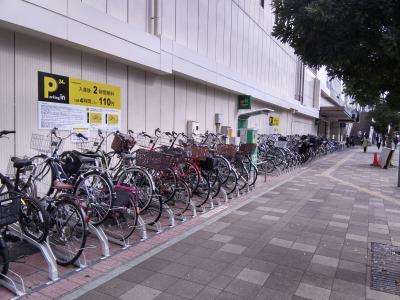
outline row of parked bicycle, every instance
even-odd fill
[[[12,158],[9,175],[0,174],[0,227],[1,231],[0,246],[0,264],[3,275],[8,272],[7,227],[17,222],[23,234],[39,243],[47,241],[59,265],[75,264],[85,248],[89,225],[100,227],[108,237],[122,241],[129,239],[137,227],[138,217],[147,225],[156,224],[167,206],[177,217],[190,213],[190,207],[203,208],[220,194],[231,195],[252,189],[256,183],[259,169],[269,173],[291,169],[315,158],[338,149],[336,142],[310,136],[293,136],[285,138],[277,135],[260,136],[257,144],[225,145],[225,137],[208,132],[200,135],[193,134],[189,137],[182,133],[155,131],[153,135],[143,132],[136,134],[129,130],[127,134],[116,132],[106,134],[99,130],[97,138],[88,138],[80,133],[71,133],[63,138],[55,127],[48,136],[33,134],[30,147],[40,153],[30,158]],[[62,151],[63,147],[71,139],[75,149]],[[12,131],[0,131],[0,138],[16,132]]]

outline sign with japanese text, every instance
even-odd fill
[[[55,127],[65,130],[70,130],[77,127],[82,128],[113,130],[119,130],[121,123],[121,98],[120,87],[106,84],[42,72],[38,72],[38,90],[39,112],[39,129],[50,129]]]
[[[279,119],[278,117],[274,117],[270,116],[269,119],[269,125],[272,126],[279,126]]]

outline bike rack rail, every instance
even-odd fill
[[[103,259],[108,257],[110,256],[110,252],[108,240],[110,240],[108,238],[101,227],[96,227],[89,223],[88,226],[89,229],[91,233],[93,233],[97,237],[99,241],[101,246]]]
[[[18,298],[25,295],[26,294],[25,285],[23,280],[22,277],[15,272],[9,269],[7,274],[11,274],[17,280],[13,280],[10,276],[5,275],[1,275],[0,280],[0,286],[2,286],[10,291],[15,294]],[[18,281],[20,282],[15,282]]]
[[[40,250],[48,266],[48,276],[51,281],[55,281],[59,279],[58,269],[57,268],[56,259],[52,250],[49,245],[48,240],[42,243],[39,243],[24,234],[18,224],[13,224],[8,226],[9,231],[19,237],[23,239]]]

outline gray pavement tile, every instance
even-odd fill
[[[291,241],[281,239],[277,238],[272,238],[269,243],[269,244],[281,247],[290,248],[293,244],[293,242]]]
[[[255,284],[260,285],[262,286],[265,282],[267,279],[269,275],[269,273],[261,272],[262,271],[253,270],[248,268],[244,268],[236,277],[238,279],[239,279]]]
[[[238,279],[234,279],[225,289],[226,292],[241,296],[246,298],[247,299],[254,299],[261,289],[261,286],[245,281]]]
[[[198,283],[204,285],[206,285],[214,279],[218,274],[215,272],[210,272],[202,269],[196,268],[191,271],[184,276],[184,279],[188,280],[192,282]]]
[[[194,256],[200,258],[207,258],[211,255],[216,252],[215,249],[205,248],[201,246],[199,246],[194,249],[186,253],[186,255],[181,258],[189,257],[189,258]]]
[[[231,263],[237,260],[240,256],[236,254],[220,251],[216,251],[216,252],[212,254],[209,258],[220,262]]]
[[[270,274],[276,268],[277,264],[257,259],[253,259],[245,266],[250,269],[259,271],[264,272]]]
[[[345,281],[350,282],[361,284],[366,284],[366,274],[362,273],[356,272],[349,270],[338,268],[336,273],[335,278],[340,279]]]
[[[164,292],[162,293],[153,300],[183,300],[186,298],[178,297],[180,296],[169,294]]]
[[[222,247],[225,243],[217,241],[212,240],[209,240],[205,241],[200,245],[204,248],[206,248],[216,250]]]
[[[178,259],[184,255],[185,255],[185,253],[177,251],[169,250],[171,249],[167,249],[161,252],[154,256],[157,258],[163,260],[174,261]]]
[[[159,272],[167,275],[171,275],[179,278],[183,278],[192,268],[191,266],[188,266],[173,262],[163,268],[164,269],[159,270]]]
[[[118,297],[120,296],[135,286],[135,283],[121,279],[117,277],[116,277],[101,285],[96,288],[95,291],[109,295],[114,297]]]
[[[181,279],[180,279],[166,291],[167,293],[180,296],[181,297],[191,299],[195,297],[204,287],[205,286],[196,283]]]
[[[297,269],[289,267],[278,265],[270,275],[267,280],[264,286],[272,289],[281,291],[287,293],[293,294],[296,290],[299,283],[303,275],[304,271]]]
[[[222,290],[235,278],[233,277],[221,274],[218,274],[208,285],[208,286],[221,290]]]
[[[335,268],[338,266],[339,260],[336,258],[329,257],[316,254],[317,255],[314,255],[311,262],[314,263],[323,265]]]
[[[295,295],[308,299],[318,299],[325,300],[323,299],[329,300],[330,295],[331,291],[330,290],[318,287],[308,284],[304,283],[300,283],[300,284],[298,288],[295,293]]]
[[[336,291],[331,291],[331,293],[330,300],[365,300],[365,298],[363,297],[359,297],[354,295],[343,293]],[[376,300],[378,299],[377,297]]]
[[[264,299],[273,300],[291,300],[292,298],[292,294],[288,294],[284,292],[279,291],[272,289],[264,287],[265,288],[262,288],[256,297],[255,300],[266,300]]]
[[[156,258],[154,257],[152,257],[136,266],[139,268],[145,269],[147,270],[156,272],[162,269],[171,263],[170,261]]]
[[[332,277],[328,277],[321,274],[314,273],[307,271],[306,271],[303,276],[301,280],[301,282],[307,284],[315,286],[329,290],[331,290],[333,282],[333,278]]]
[[[230,264],[223,270],[222,270],[221,274],[225,274],[224,275],[236,277],[243,269],[243,267],[232,264]]]
[[[197,300],[211,300],[216,299],[221,292],[220,290],[212,288],[213,287],[206,287],[194,298],[192,299]]]
[[[238,295],[237,295],[223,291],[217,296],[216,300],[244,300],[249,299]]]
[[[202,261],[206,259],[205,257],[199,255],[193,251],[189,254],[187,254],[181,257],[174,262],[176,262],[183,265],[190,266],[195,266],[202,262]],[[211,253],[215,251],[211,250],[210,251]],[[205,250],[209,250],[210,249],[207,249]],[[205,249],[204,247],[203,249]]]
[[[210,240],[226,243],[230,242],[233,238],[232,236],[217,234],[216,234],[210,238]]]
[[[217,233],[223,229],[229,226],[231,224],[224,222],[217,221],[213,223],[204,228],[203,227],[203,231],[211,232],[213,233]]]
[[[337,268],[319,264],[315,263],[311,263],[307,270],[309,272],[310,272],[323,275],[327,277],[333,278],[335,276]]]
[[[295,250],[297,250],[305,252],[314,253],[316,250],[316,246],[312,245],[304,244],[305,243],[294,242],[291,248]]]
[[[264,220],[271,221],[279,221],[280,219],[280,217],[269,215],[266,215],[262,216],[263,221]]]
[[[228,263],[220,262],[210,259],[206,259],[204,260],[196,266],[207,271],[214,272],[221,272],[228,267],[229,264]]]
[[[125,272],[116,277],[130,282],[139,283],[151,276],[155,274],[155,273],[156,272],[141,268],[140,268],[136,266]]]
[[[158,290],[163,291],[167,289],[176,282],[178,281],[178,277],[158,273],[144,280],[141,284],[142,285],[153,288]]]
[[[227,252],[235,254],[239,254],[243,253],[243,251],[247,248],[239,245],[238,245],[227,243],[229,244],[226,244],[219,249],[221,251]]]
[[[109,295],[92,290],[92,291],[89,292],[75,299],[82,300],[113,300],[117,299]]]
[[[341,259],[339,263],[339,264],[338,268],[348,270],[355,272],[361,273],[365,274],[367,271],[367,266],[364,264],[351,261],[349,261]]]
[[[162,293],[161,292],[161,291],[155,289],[140,285],[136,285],[136,286],[125,293],[119,297],[120,299],[125,300],[152,300]]]
[[[361,284],[358,284],[346,281],[339,279],[334,279],[332,290],[347,294],[353,295],[356,296],[365,297],[366,293],[366,289],[365,285]]]

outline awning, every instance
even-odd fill
[[[343,106],[332,106],[326,107],[320,107],[320,116],[326,118],[336,120],[340,122],[354,122],[351,112],[350,112]]]
[[[263,109],[251,110],[252,111],[239,112],[238,117],[238,118],[244,120],[242,119],[247,119],[252,116],[262,115],[266,115],[269,113],[275,111],[270,109],[264,108]]]

